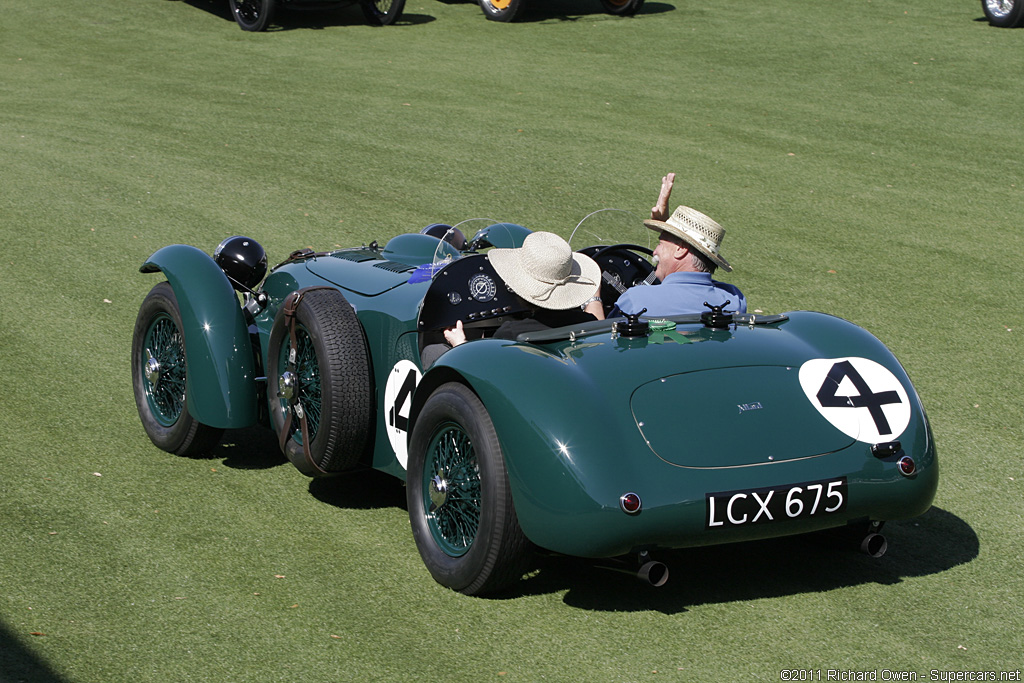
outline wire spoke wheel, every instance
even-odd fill
[[[217,444],[224,430],[200,423],[189,413],[187,395],[187,367],[186,340],[176,297],[169,282],[161,282],[152,289],[141,305],[136,321],[132,342],[132,376],[135,399],[141,422],[151,441],[162,450],[180,455],[193,456],[206,453]]]
[[[185,398],[185,361],[184,346],[180,330],[169,315],[162,313],[155,318],[147,331],[144,342],[144,357],[138,359],[144,366],[142,373],[145,389],[145,396],[154,417],[162,426],[169,427],[177,421],[184,410]]]
[[[296,330],[296,355],[294,376],[296,384],[295,391],[295,402],[307,421],[307,430],[310,441],[315,440],[321,421],[323,399],[319,367],[315,348],[308,331],[300,325]],[[297,413],[291,424],[291,437],[301,444],[302,434]],[[280,366],[287,367],[291,347],[290,342],[281,349]],[[292,409],[287,399],[279,396],[283,412]]]
[[[454,557],[461,556],[468,551],[479,531],[481,506],[480,473],[472,443],[464,430],[456,424],[449,423],[443,427],[429,446],[422,484],[424,488],[423,499],[427,507],[425,513],[430,531],[434,539],[444,552]]]
[[[441,386],[429,396],[414,423],[410,443],[407,500],[411,526],[421,558],[435,580],[441,584],[469,595],[498,592],[514,584],[523,574],[532,554],[532,546],[519,526],[501,446],[489,415],[478,397],[466,386],[454,382]]]

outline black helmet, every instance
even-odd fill
[[[267,271],[267,259],[265,251],[261,245],[253,239],[242,236],[233,236],[222,241],[217,247],[214,253],[214,259],[217,264],[224,272],[236,290],[245,291],[250,291],[261,282]]]
[[[465,249],[466,243],[466,239],[463,233],[458,229],[446,224],[434,223],[423,228],[420,233],[432,236],[445,241],[452,245],[456,250],[461,251]]]

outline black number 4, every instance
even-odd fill
[[[394,404],[389,411],[389,425],[403,431],[408,431],[408,425],[409,421],[407,417],[401,415],[400,411],[416,387],[416,370],[410,370],[397,394]]]
[[[887,404],[897,404],[902,402],[897,391],[873,392],[851,362],[846,360],[833,364],[816,396],[822,407],[867,407],[880,435],[892,434],[891,429],[881,407]],[[836,393],[844,377],[849,379],[858,392],[859,396],[840,396]]]

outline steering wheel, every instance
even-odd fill
[[[653,284],[657,281],[654,275],[655,268],[642,254],[653,256],[652,250],[635,244],[624,243],[604,246],[598,245],[579,250],[581,253],[590,257],[597,262],[602,271],[601,296],[605,311],[610,310],[621,294],[630,287],[646,283]]]

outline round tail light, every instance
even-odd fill
[[[622,495],[619,500],[621,509],[628,514],[633,515],[637,514],[641,511],[642,505],[640,497],[634,493],[630,492]]]
[[[898,460],[898,467],[901,474],[908,477],[912,475],[916,472],[916,465],[913,459],[909,456],[904,456]]]

